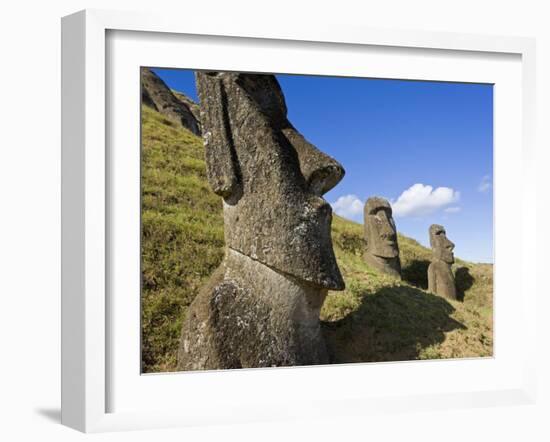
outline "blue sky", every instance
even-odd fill
[[[362,205],[369,196],[386,197],[392,204],[398,231],[428,246],[428,227],[435,222],[446,227],[448,237],[456,244],[455,255],[463,259],[480,262],[493,262],[493,85],[396,80],[277,75],[286,98],[289,120],[313,144],[339,161],[347,171],[344,179],[325,196],[337,213],[362,224]],[[172,88],[180,91],[197,100],[192,71],[155,69],[156,73]]]

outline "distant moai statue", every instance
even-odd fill
[[[428,268],[428,290],[433,293],[455,300],[457,299],[455,281],[451,266],[454,262],[453,248],[456,246],[447,238],[444,226],[434,224],[430,226],[429,231],[430,239],[430,243],[433,253],[432,261]]]
[[[223,197],[224,225],[226,253],[222,263],[192,303],[184,320],[178,356],[178,370],[184,370],[303,365],[328,363],[328,356],[320,325],[319,312],[329,290],[344,290],[344,283],[335,258],[331,237],[332,209],[322,196],[339,182],[345,173],[342,166],[307,141],[288,121],[285,100],[275,76],[238,73],[197,72],[196,79],[200,105],[208,180],[215,193]]]
[[[397,237],[397,232],[395,223],[393,219],[391,206],[387,200],[379,197],[372,197],[367,200],[364,209],[364,229],[366,244],[366,249],[364,255],[365,261],[373,267],[384,273],[401,278],[401,267]]]

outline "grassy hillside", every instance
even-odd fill
[[[403,282],[379,273],[367,265],[362,259],[363,242],[362,238],[363,226],[336,216],[333,221],[333,242],[338,262],[346,282],[346,290],[342,292],[330,292],[321,313],[333,362],[384,361],[492,356],[492,265],[467,263],[458,259],[454,267],[456,282],[461,301],[452,301],[426,292],[427,284],[427,270],[431,252],[414,240],[400,235],[398,240],[403,270]]]
[[[492,355],[492,265],[474,264],[458,260],[454,267],[457,284],[463,302],[450,301],[426,292],[430,251],[412,239],[399,236],[404,281],[397,281],[370,268],[361,258],[363,247],[362,226],[335,216],[333,222],[333,242],[338,262],[346,283],[346,291],[330,293],[320,313],[330,353],[334,362],[382,361],[487,356]],[[146,106],[142,110],[142,367],[144,372],[170,371],[175,369],[181,323],[188,306],[223,257],[223,225],[221,200],[211,192],[206,180],[202,140]]]
[[[142,111],[142,367],[144,372],[170,371],[175,368],[182,316],[209,274],[217,267],[223,256],[223,235],[222,202],[210,189],[206,180],[202,140],[176,123],[143,105]]]

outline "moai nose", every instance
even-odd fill
[[[384,210],[382,210],[380,215],[382,220],[380,227],[380,235],[384,238],[391,240],[396,240],[396,232],[393,224],[391,221],[390,215]]]
[[[325,164],[321,165],[311,172],[308,179],[306,178],[308,182],[310,190],[317,195],[322,196],[338,184],[344,176],[345,172],[342,166],[337,162],[331,158],[325,155],[326,159]]]
[[[284,134],[293,146],[299,158],[300,168],[301,172],[309,186],[309,190],[320,197],[327,192],[340,182],[344,175],[345,171],[341,164],[331,157],[323,153],[307,140],[292,127],[283,129]]]

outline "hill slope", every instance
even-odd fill
[[[458,288],[464,302],[455,302],[427,293],[427,269],[431,252],[412,239],[399,235],[404,281],[397,281],[370,268],[361,258],[364,243],[362,226],[334,215],[332,232],[334,247],[340,268],[346,282],[346,291],[330,292],[321,312],[324,330],[332,360],[336,363],[488,356],[492,355],[492,265],[467,263],[458,259],[454,267]],[[175,369],[181,323],[188,307],[200,288],[223,258],[223,224],[221,199],[211,192],[206,179],[202,140],[177,124],[149,107],[142,106],[142,372],[170,371]]]

